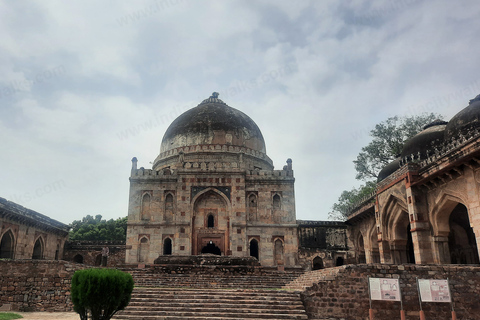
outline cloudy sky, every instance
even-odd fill
[[[298,219],[326,219],[331,207],[342,191],[359,185],[352,162],[362,147],[369,142],[369,132],[375,124],[391,116],[438,112],[448,120],[480,92],[480,4],[477,0],[321,1],[207,1],[171,0],[126,2],[128,1],[0,1],[0,109],[0,196],[66,223],[90,214],[100,214],[106,219],[127,216],[129,177],[132,156],[139,158],[139,166],[149,167],[158,154],[162,137],[169,124],[184,111],[195,106],[216,90],[227,104],[248,114],[262,130],[267,146],[267,153],[280,170],[288,157],[292,158],[296,179],[296,211]]]

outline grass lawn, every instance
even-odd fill
[[[23,318],[23,316],[13,313],[6,313],[0,312],[0,320],[4,320],[17,319]]]

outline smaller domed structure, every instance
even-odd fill
[[[377,177],[377,182],[379,182],[383,180],[387,177],[389,176],[397,170],[400,166],[400,158],[397,158],[384,167],[379,173]]]
[[[403,148],[400,156],[401,158],[406,157],[413,155],[417,158],[420,154],[420,158],[424,159],[433,152],[432,150],[437,146],[439,146],[444,140],[444,134],[447,122],[438,119],[423,127],[423,130],[413,137],[406,141]]]
[[[480,95],[477,95],[475,98],[469,101],[469,105],[454,116],[449,122],[445,130],[445,139],[448,140],[457,136],[466,134],[470,131],[480,127]]]

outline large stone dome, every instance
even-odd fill
[[[451,138],[454,138],[461,134],[465,135],[470,131],[480,127],[480,95],[477,95],[474,99],[470,100],[469,105],[454,116],[449,122],[446,128],[445,133],[445,139],[448,140]]]
[[[218,98],[218,93],[214,92],[210,98],[204,100],[196,107],[185,112],[173,121],[166,131],[162,140],[160,150],[160,154],[155,161],[154,167],[157,167],[160,162],[164,163],[164,159],[176,155],[180,152],[185,153],[225,152],[236,153],[244,153],[271,163],[271,161],[266,155],[266,150],[264,138],[259,128],[253,120],[243,112],[229,106],[224,102]]]

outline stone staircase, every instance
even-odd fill
[[[123,269],[123,271],[128,272],[133,276],[136,287],[177,287],[200,288],[234,288],[257,289],[268,289],[281,288],[302,274],[301,270],[285,272],[274,270],[263,271],[258,274],[243,274],[236,272],[232,272],[227,268],[210,266],[202,268],[201,272],[194,273],[177,271],[170,273],[158,272],[154,269],[139,269],[137,268]]]
[[[311,287],[315,284],[321,281],[328,281],[335,280],[341,270],[345,269],[345,266],[337,267],[317,270],[306,272],[302,274],[283,286],[284,289],[298,291],[303,291],[307,288]]]
[[[129,307],[115,315],[114,319],[143,320],[175,320],[186,319],[209,320],[232,319],[308,319],[298,292],[278,290],[232,289],[207,289],[153,288],[135,288]]]
[[[308,319],[299,292],[281,289],[285,285],[301,274],[302,270],[295,270],[288,272],[279,271],[275,269],[261,268],[245,272],[239,267],[203,266],[190,269],[178,266],[165,268],[157,266],[149,268],[126,268],[122,270],[132,274],[135,282],[135,286],[130,303],[126,309],[116,314],[112,319],[137,320],[162,320],[197,319],[201,320],[246,319],[252,320],[261,319],[283,319],[287,320],[300,319],[304,320]]]

